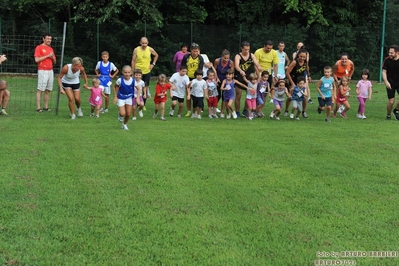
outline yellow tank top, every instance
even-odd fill
[[[187,76],[190,78],[195,78],[194,74],[197,69],[198,69],[199,63],[199,56],[195,59],[193,59],[190,55],[187,60],[187,69],[188,67]]]
[[[138,46],[137,48],[136,61],[136,69],[140,69],[142,70],[142,74],[147,74],[150,72],[149,65],[150,67],[151,58],[151,54],[150,49],[148,46],[144,49],[146,50],[142,50],[141,46]]]

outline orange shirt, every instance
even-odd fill
[[[337,64],[337,68],[334,73],[336,77],[340,79],[344,76],[348,76],[349,78],[349,73],[351,72],[352,68],[352,64],[353,64],[351,60],[348,60],[348,62],[346,66],[342,66],[341,60],[338,60]]]

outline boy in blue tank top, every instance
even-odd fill
[[[325,108],[325,106],[327,106],[325,122],[330,122],[330,117],[332,106],[336,97],[336,89],[335,85],[334,80],[332,77],[332,69],[330,66],[326,66],[325,68],[324,66],[324,75],[318,82],[317,86],[316,86],[318,93],[318,103],[319,101],[318,111],[319,115]]]

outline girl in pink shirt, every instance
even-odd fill
[[[372,92],[372,85],[370,81],[369,80],[369,70],[367,69],[363,69],[361,77],[363,78],[357,83],[356,88],[356,92],[359,103],[358,112],[356,116],[357,118],[362,119],[366,119],[366,116],[364,115],[365,111],[365,103],[367,99],[371,100]]]
[[[89,102],[91,106],[91,112],[90,117],[93,117],[94,115],[94,109],[96,109],[96,117],[99,118],[100,111],[102,104],[102,97],[109,97],[104,94],[102,85],[101,87],[100,84],[100,82],[98,78],[94,78],[92,81],[92,85],[94,85],[90,88],[86,88],[89,90],[91,90],[91,94],[89,100]]]

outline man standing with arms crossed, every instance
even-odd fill
[[[38,84],[36,96],[36,100],[37,112],[47,111],[51,111],[48,105],[49,104],[50,94],[53,88],[54,75],[53,70],[53,66],[56,62],[56,57],[54,51],[50,45],[52,41],[52,36],[48,33],[42,35],[43,43],[36,47],[34,55],[35,61],[38,65]],[[44,102],[43,111],[40,106],[41,95],[44,91]]]
[[[386,119],[391,119],[391,114],[395,99],[395,92],[399,94],[399,45],[391,45],[389,49],[389,56],[385,60],[383,64],[382,75],[384,82],[386,86],[388,99],[387,108],[387,114]],[[393,111],[396,120],[399,120],[399,100],[396,107]]]
[[[143,97],[144,106],[143,110],[146,110],[145,106],[146,98],[151,96],[149,89],[149,85],[151,76],[151,72],[155,65],[158,59],[158,55],[156,51],[152,47],[148,46],[148,40],[146,37],[142,37],[140,41],[140,46],[136,47],[133,51],[132,59],[131,63],[132,71],[139,68],[142,72],[142,80],[144,81],[145,85],[142,91],[143,93]],[[153,60],[151,64],[151,55],[153,55]],[[144,95],[144,92],[146,92],[146,95]]]

